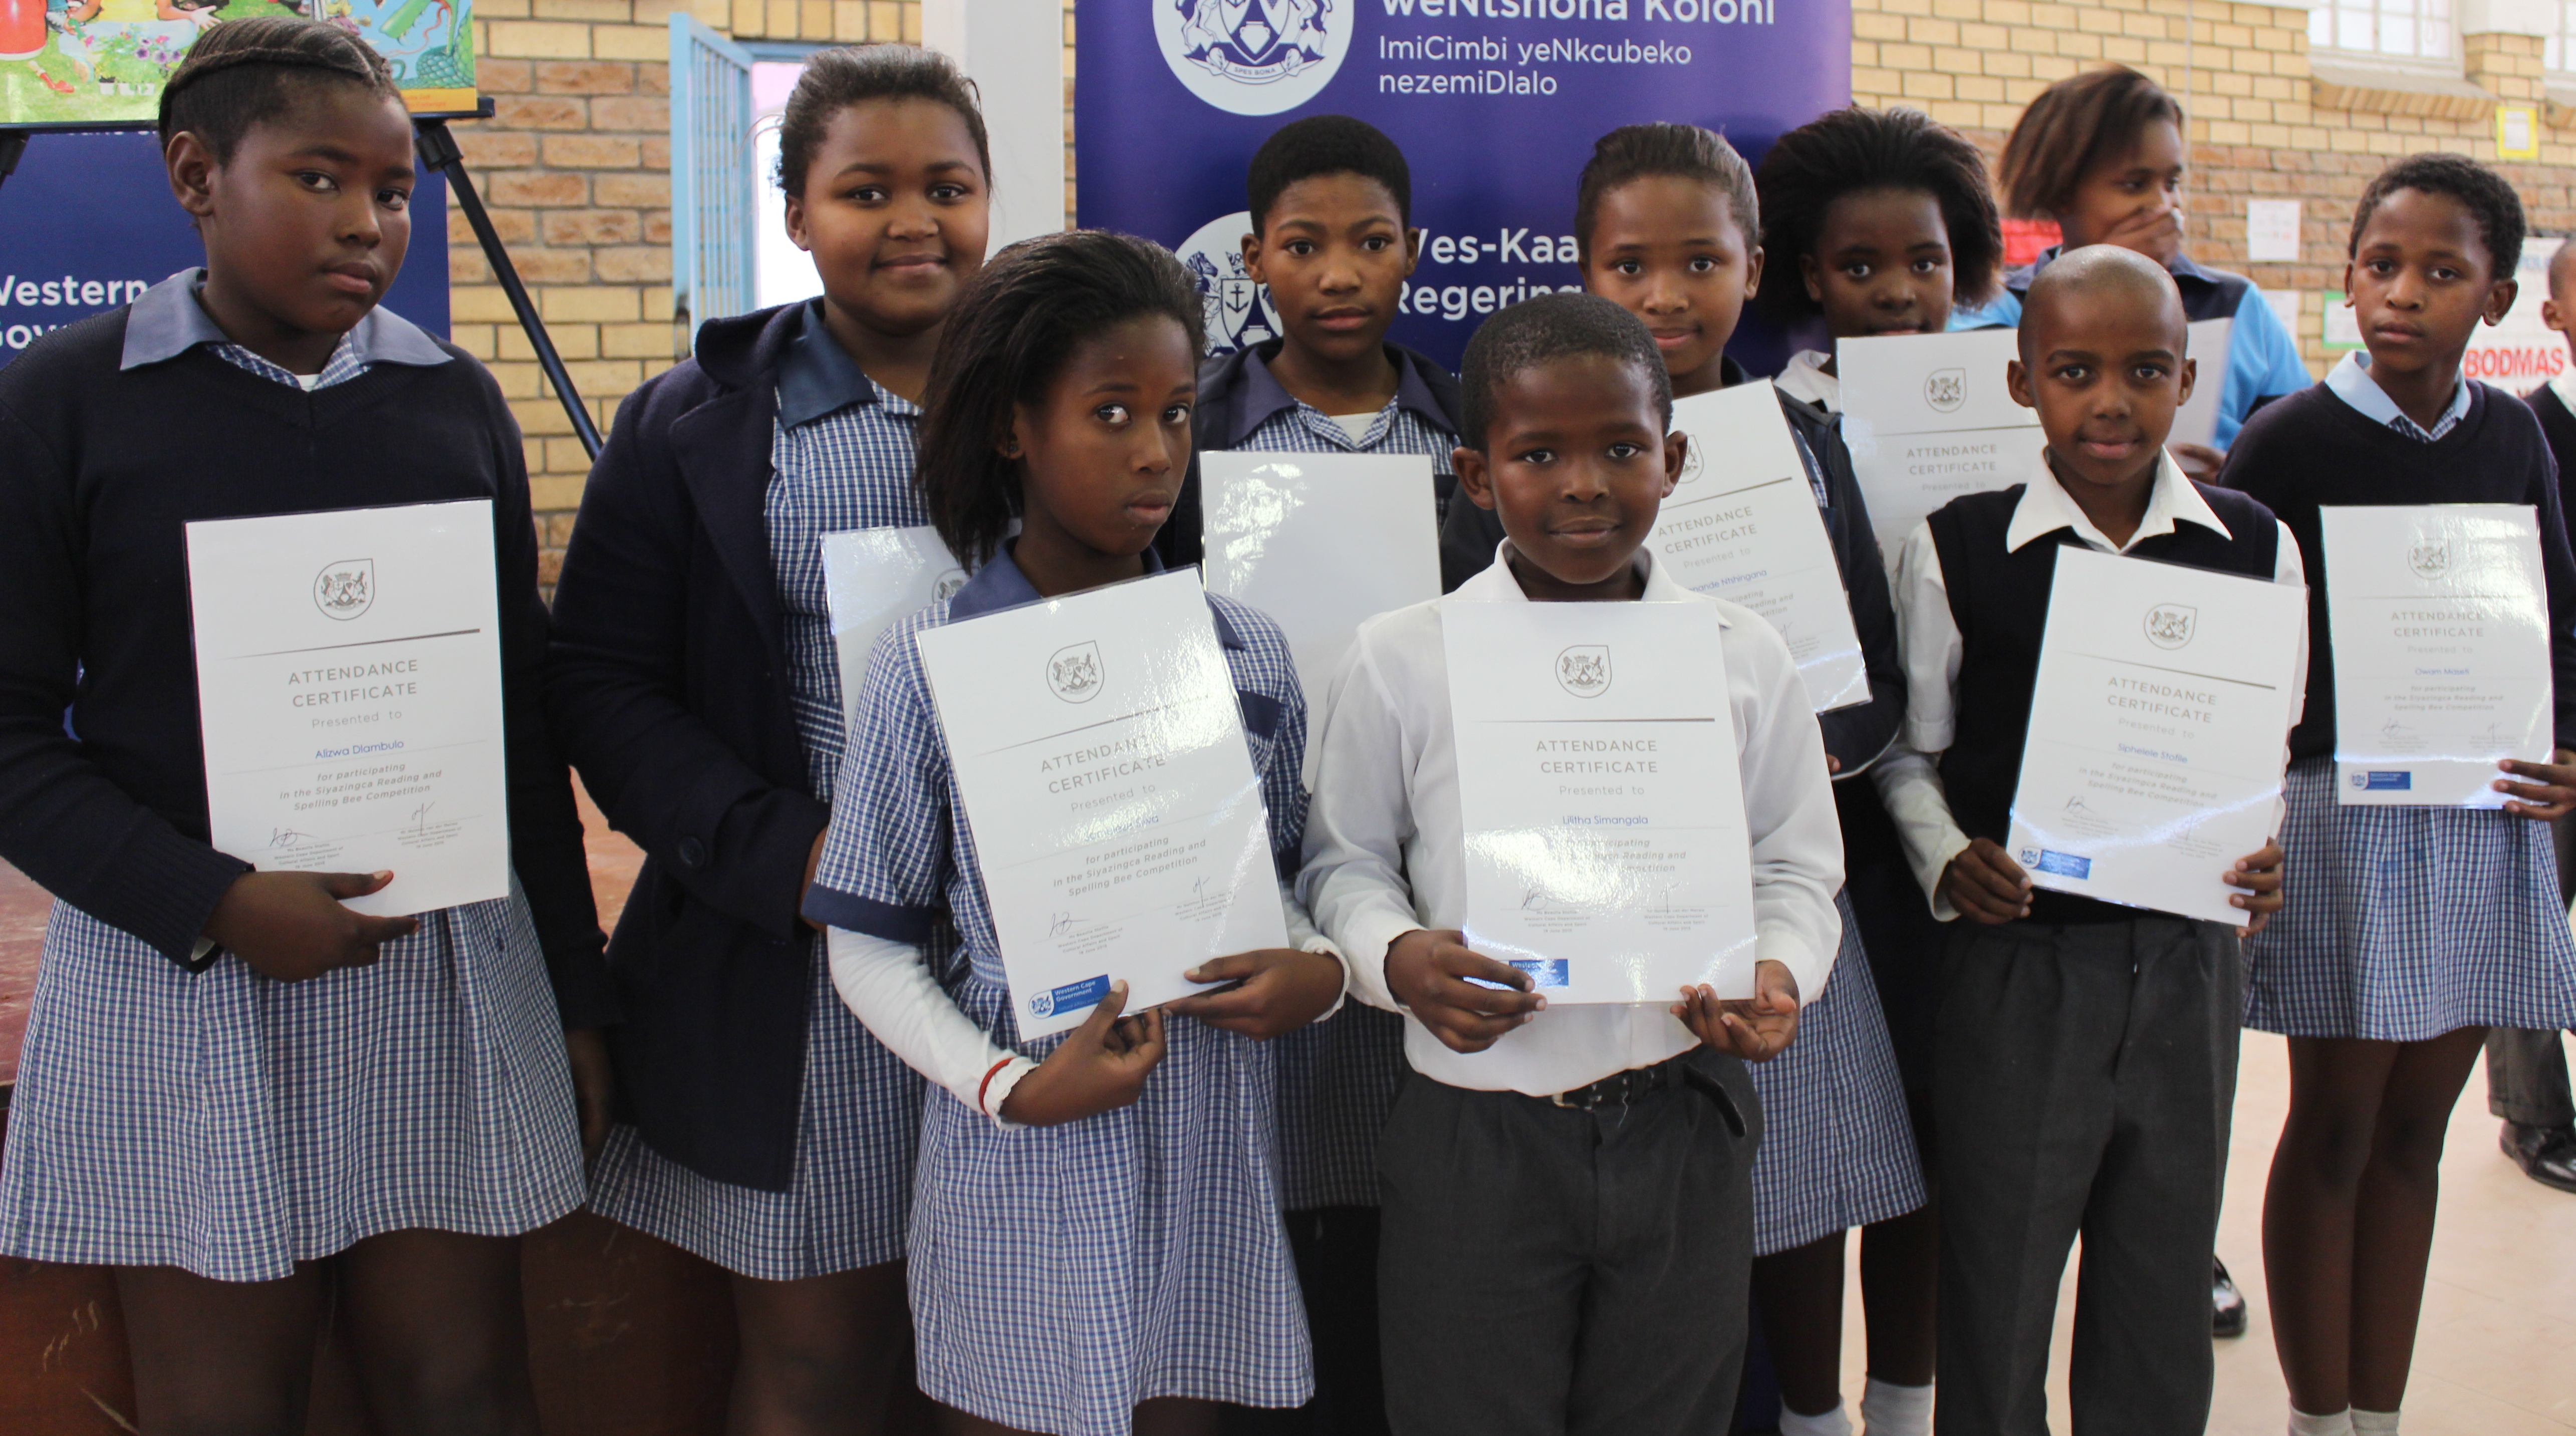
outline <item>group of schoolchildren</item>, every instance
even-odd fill
[[[336,1308],[388,1431],[533,1432],[515,1237],[583,1205],[730,1271],[739,1350],[728,1429],[742,1433],[882,1430],[913,1383],[956,1432],[1723,1433],[1757,1317],[1792,1436],[1853,1430],[1840,1391],[1844,1233],[1861,1227],[1869,1434],[2041,1432],[2056,1288],[2082,1237],[2071,1404],[2081,1432],[2198,1432],[2211,1402],[2210,1282],[2241,1025],[2290,1035],[2293,1103],[2266,1195],[2265,1254],[2294,1433],[2394,1432],[2426,1267],[2441,1133],[2486,1028],[2576,1022],[2576,963],[2544,823],[2576,806],[2576,765],[2505,762],[2501,811],[2338,807],[2320,504],[2508,503],[2537,509],[2546,561],[2559,744],[2576,743],[2576,581],[2543,429],[2513,397],[2460,377],[2468,337],[2510,304],[2524,218],[2509,184],[2463,157],[2409,157],[2373,179],[2352,221],[2349,289],[2366,345],[2316,386],[2253,286],[2183,256],[2181,111],[2142,76],[2110,68],[2043,93],[2003,154],[2011,207],[2056,220],[2066,243],[2008,276],[1981,156],[1919,113],[1841,110],[1780,138],[1756,172],[1705,129],[1639,124],[1605,135],[1573,191],[1583,292],[1541,294],[1482,323],[1458,375],[1385,339],[1419,249],[1404,158],[1382,133],[1338,116],[1283,125],[1251,160],[1245,262],[1279,314],[1279,339],[1203,361],[1202,297],[1171,254],[1132,237],[1074,231],[985,254],[991,163],[973,90],[944,59],[895,44],[816,54],[783,114],[778,181],[821,297],[702,326],[689,359],[628,398],[590,480],[550,613],[542,603],[521,443],[497,385],[468,355],[374,306],[403,258],[412,132],[382,60],[334,28],[277,17],[212,30],[163,93],[167,167],[208,263],[34,347],[0,377],[0,850],[56,896],[0,1176],[0,1252],[116,1267],[144,1432],[298,1430],[319,1312]],[[1372,618],[1323,693],[1306,693],[1270,618],[1208,597],[1264,800],[1292,945],[1204,963],[1199,996],[1128,1013],[1122,984],[1063,1036],[1024,1041],[917,634],[1198,561],[1198,449],[1428,455],[1448,597]],[[208,844],[181,526],[197,519],[460,499],[494,502],[515,882],[507,899],[395,919],[348,909],[392,875],[260,871]],[[1472,950],[1442,616],[1448,604],[1633,601],[1713,605],[1723,679],[1739,760],[1759,943],[1751,998],[1683,987],[1665,1007],[1551,1006],[1527,973]],[[2227,868],[2241,929],[2038,890],[2004,847],[2057,551],[2072,546],[2310,586],[2307,675],[2279,838]],[[1870,701],[1816,717],[1783,639],[1747,609],[1682,588],[1644,542],[1688,460],[1673,401],[1749,380],[1725,348],[1754,302],[1834,339],[2017,323],[2011,392],[2039,414],[2048,456],[2021,484],[1949,503],[1883,559],[1842,439],[1831,351],[1800,352],[1777,383],[1866,651]],[[845,695],[819,540],[849,529],[930,526],[969,577],[879,639]],[[603,949],[567,769],[649,858]],[[2167,445],[2176,410],[2204,382],[2224,384],[2215,448]],[[2237,320],[2225,357],[2188,353],[2189,320]]]

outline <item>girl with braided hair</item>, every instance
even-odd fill
[[[606,1136],[605,1057],[595,1029],[615,1018],[567,771],[549,749],[538,701],[546,634],[521,437],[494,381],[473,358],[377,306],[404,257],[414,176],[411,124],[382,59],[340,28],[286,16],[227,22],[208,33],[164,89],[159,120],[171,189],[203,238],[207,264],[153,286],[130,305],[51,333],[0,374],[0,746],[0,854],[56,895],[0,1171],[0,1254],[116,1269],[142,1431],[299,1431],[322,1313],[337,1303],[382,1431],[532,1434],[537,1428],[521,1305],[518,1237],[583,1201],[583,1135]],[[210,842],[206,767],[195,708],[185,525],[193,521],[474,499],[493,509],[513,883],[508,897],[403,917],[362,916],[345,902],[385,889],[394,874],[261,870]]]

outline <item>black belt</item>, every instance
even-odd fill
[[[1652,1066],[1626,1070],[1588,1085],[1555,1094],[1543,1099],[1557,1107],[1586,1111],[1614,1105],[1628,1106],[1658,1091],[1686,1085],[1697,1088],[1718,1105],[1729,1128],[1740,1138],[1746,1131],[1745,1121],[1731,1094],[1715,1076],[1699,1069],[1691,1060],[1693,1053],[1685,1053]]]

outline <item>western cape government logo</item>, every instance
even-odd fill
[[[1925,379],[1924,397],[1927,404],[1937,412],[1948,413],[1958,410],[1965,402],[1965,370],[1960,368],[1947,368],[1931,372]]]
[[[1570,694],[1579,698],[1592,698],[1606,692],[1612,681],[1611,652],[1607,645],[1578,645],[1563,650],[1556,659],[1555,676],[1561,687]]]
[[[2196,627],[2196,607],[2171,604],[2157,604],[2147,610],[2143,622],[2145,635],[2156,647],[2169,650],[2178,649],[2187,645],[2194,635]]]
[[[1197,286],[1203,301],[1207,349],[1210,354],[1228,353],[1258,345],[1280,335],[1281,323],[1266,287],[1249,277],[1242,259],[1241,241],[1253,229],[1248,211],[1238,211],[1201,225],[1176,251]]]
[[[1198,98],[1223,111],[1250,116],[1277,114],[1311,101],[1333,78],[1349,48],[1353,0],[1153,0],[1157,38],[1173,75]]]
[[[337,561],[325,567],[314,579],[313,596],[317,607],[326,617],[344,621],[356,619],[368,611],[375,595],[375,573],[371,557]]]
[[[1097,642],[1085,642],[1060,649],[1048,659],[1046,678],[1051,691],[1062,700],[1072,703],[1086,702],[1097,696],[1103,687],[1104,670]]]
[[[2449,542],[2445,539],[2417,543],[2409,548],[2409,565],[2414,573],[2425,579],[2438,579],[2446,574],[2450,566]]]

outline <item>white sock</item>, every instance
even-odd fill
[[[1852,1436],[1852,1428],[1842,1404],[1838,1402],[1834,1407],[1823,1413],[1815,1415],[1801,1415],[1783,1406],[1780,1413],[1779,1436]]]
[[[2291,1407],[2288,1428],[2289,1436],[2355,1436],[2355,1413],[2348,1410],[2324,1415],[2312,1415]]]
[[[2366,1411],[2356,1407],[2351,1412],[2352,1429],[2357,1436],[2396,1436],[2399,1431],[2399,1413],[2395,1411],[2383,1412]]]
[[[1931,1436],[1934,1386],[1901,1386],[1872,1377],[1868,1379],[1861,1405],[1866,1436]]]

